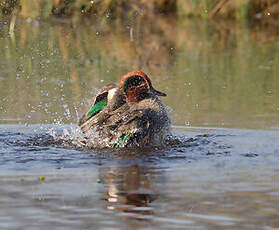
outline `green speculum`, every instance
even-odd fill
[[[101,111],[107,104],[107,100],[106,98],[93,105],[91,109],[89,111],[87,115],[88,118],[90,118],[96,114],[97,113]]]
[[[120,148],[118,147],[123,147],[125,143],[128,139],[128,138],[132,136],[132,134],[131,133],[127,133],[127,134],[120,138],[116,144],[117,145],[114,147]]]

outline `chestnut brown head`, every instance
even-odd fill
[[[166,96],[166,94],[162,92],[155,90],[152,85],[151,81],[147,75],[144,72],[140,71],[134,71],[129,73],[122,77],[120,83],[120,87],[122,91],[126,97],[127,102],[138,102],[144,99],[153,95],[162,96]]]

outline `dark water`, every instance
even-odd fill
[[[1,125],[0,142],[1,159],[0,194],[1,212],[0,210],[1,229],[50,229],[79,229],[83,228],[118,229],[159,229],[276,229],[279,225],[279,175],[279,131],[262,131],[231,129],[213,129],[209,130],[176,128],[173,133],[186,139],[185,146],[165,149],[143,149],[128,152],[124,150],[112,151],[83,151],[69,147],[67,136],[74,139],[76,135],[74,126],[34,125],[27,127],[21,125]],[[54,133],[63,137],[64,142],[54,141],[52,137]]]
[[[279,43],[277,30],[273,28],[255,27],[220,22],[210,23],[159,17],[155,20],[139,18],[135,21],[124,24],[93,23],[87,22],[80,24],[63,20],[50,22],[16,19],[15,27],[10,26],[10,19],[3,19],[0,24],[0,217],[0,229],[205,229],[257,229],[272,230],[279,229],[279,83]],[[122,74],[135,69],[141,69],[150,74],[154,86],[169,95],[164,100],[173,121],[173,133],[183,141],[183,145],[157,149],[117,150],[91,150],[79,148],[78,140],[80,136],[75,125],[79,116],[97,90],[105,84],[118,81]]]

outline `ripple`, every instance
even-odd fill
[[[220,221],[227,221],[232,222],[237,221],[241,221],[241,219],[224,216],[216,215],[207,215],[191,213],[186,213],[188,214],[184,214],[184,216],[194,218],[209,220]]]
[[[180,225],[182,224],[191,225],[195,223],[195,221],[186,219],[171,218],[161,217],[154,217],[154,221],[156,221],[162,223],[174,224],[178,224]]]

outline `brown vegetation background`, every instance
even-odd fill
[[[142,14],[151,13],[176,14],[189,17],[197,17],[205,19],[214,18],[226,18],[239,20],[250,19],[254,20],[276,18],[279,14],[279,0],[131,0],[127,1],[123,0],[0,0],[1,14],[19,13],[21,16],[34,18],[38,17],[47,18],[54,15],[57,16],[94,17],[102,15],[112,18],[127,18],[132,17],[136,13]]]

